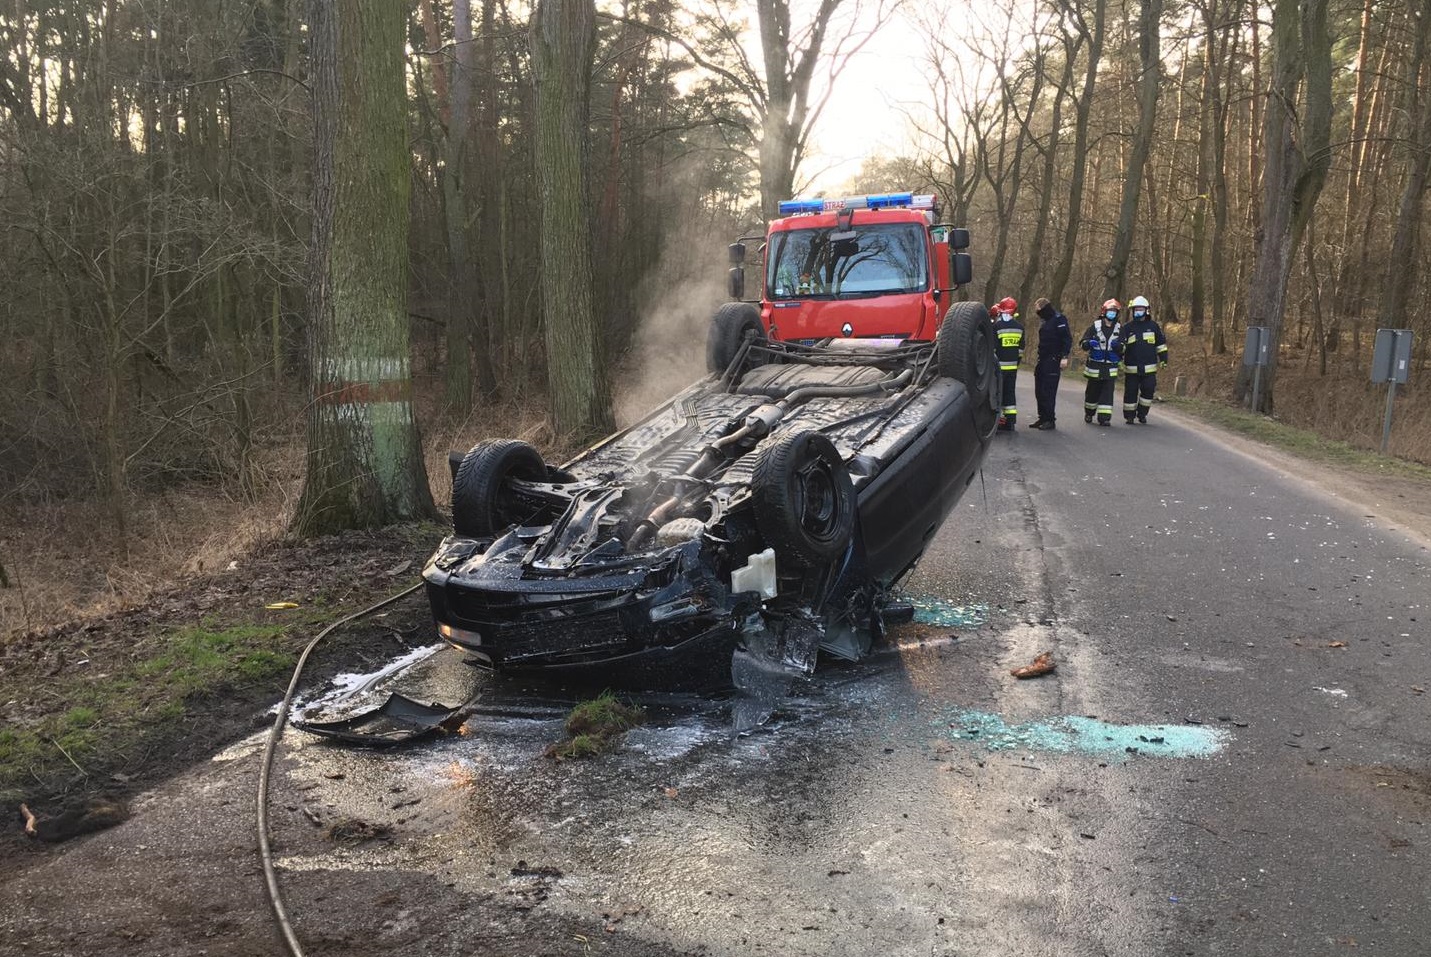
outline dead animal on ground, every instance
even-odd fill
[[[1026,679],[1038,677],[1053,672],[1056,668],[1056,663],[1050,651],[1045,651],[1038,654],[1031,663],[1011,670],[1010,674],[1019,679]]]
[[[120,802],[102,798],[94,798],[86,802],[83,807],[67,810],[49,817],[34,814],[25,804],[19,808],[26,822],[25,829],[26,834],[41,841],[55,843],[111,827],[127,819],[129,815],[128,807]]]

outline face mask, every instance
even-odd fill
[[[1144,310],[1138,309],[1133,312],[1133,318],[1143,318],[1146,314]]]
[[[1118,313],[1114,310],[1110,310],[1105,313],[1105,317],[1111,320],[1117,318]]]

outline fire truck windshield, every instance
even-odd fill
[[[771,239],[771,253],[767,258],[766,286],[771,299],[818,298],[853,298],[922,291],[929,285],[924,228],[917,223],[856,225],[843,231],[837,226],[777,231]]]

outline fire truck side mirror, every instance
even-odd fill
[[[951,227],[948,232],[947,240],[951,248],[955,250],[962,250],[968,248],[970,244],[970,235],[967,228],[955,227]]]
[[[956,287],[966,285],[972,282],[972,258],[968,253],[950,252],[952,284]],[[967,242],[967,232],[965,238]]]
[[[728,246],[729,261],[732,267],[728,272],[727,283],[727,290],[729,298],[734,301],[744,299],[744,271],[743,267],[746,253],[746,245],[741,242],[735,242]]]

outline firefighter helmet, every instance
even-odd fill
[[[1103,303],[1101,309],[1101,315],[1111,319],[1116,319],[1122,307],[1118,300],[1111,298]]]
[[[998,302],[996,309],[998,312],[1011,314],[1017,311],[1017,303],[1015,299],[1011,297],[1006,297]]]
[[[1141,318],[1147,315],[1150,311],[1150,304],[1146,297],[1142,296],[1138,296],[1130,301],[1129,308],[1132,314],[1136,318]]]

